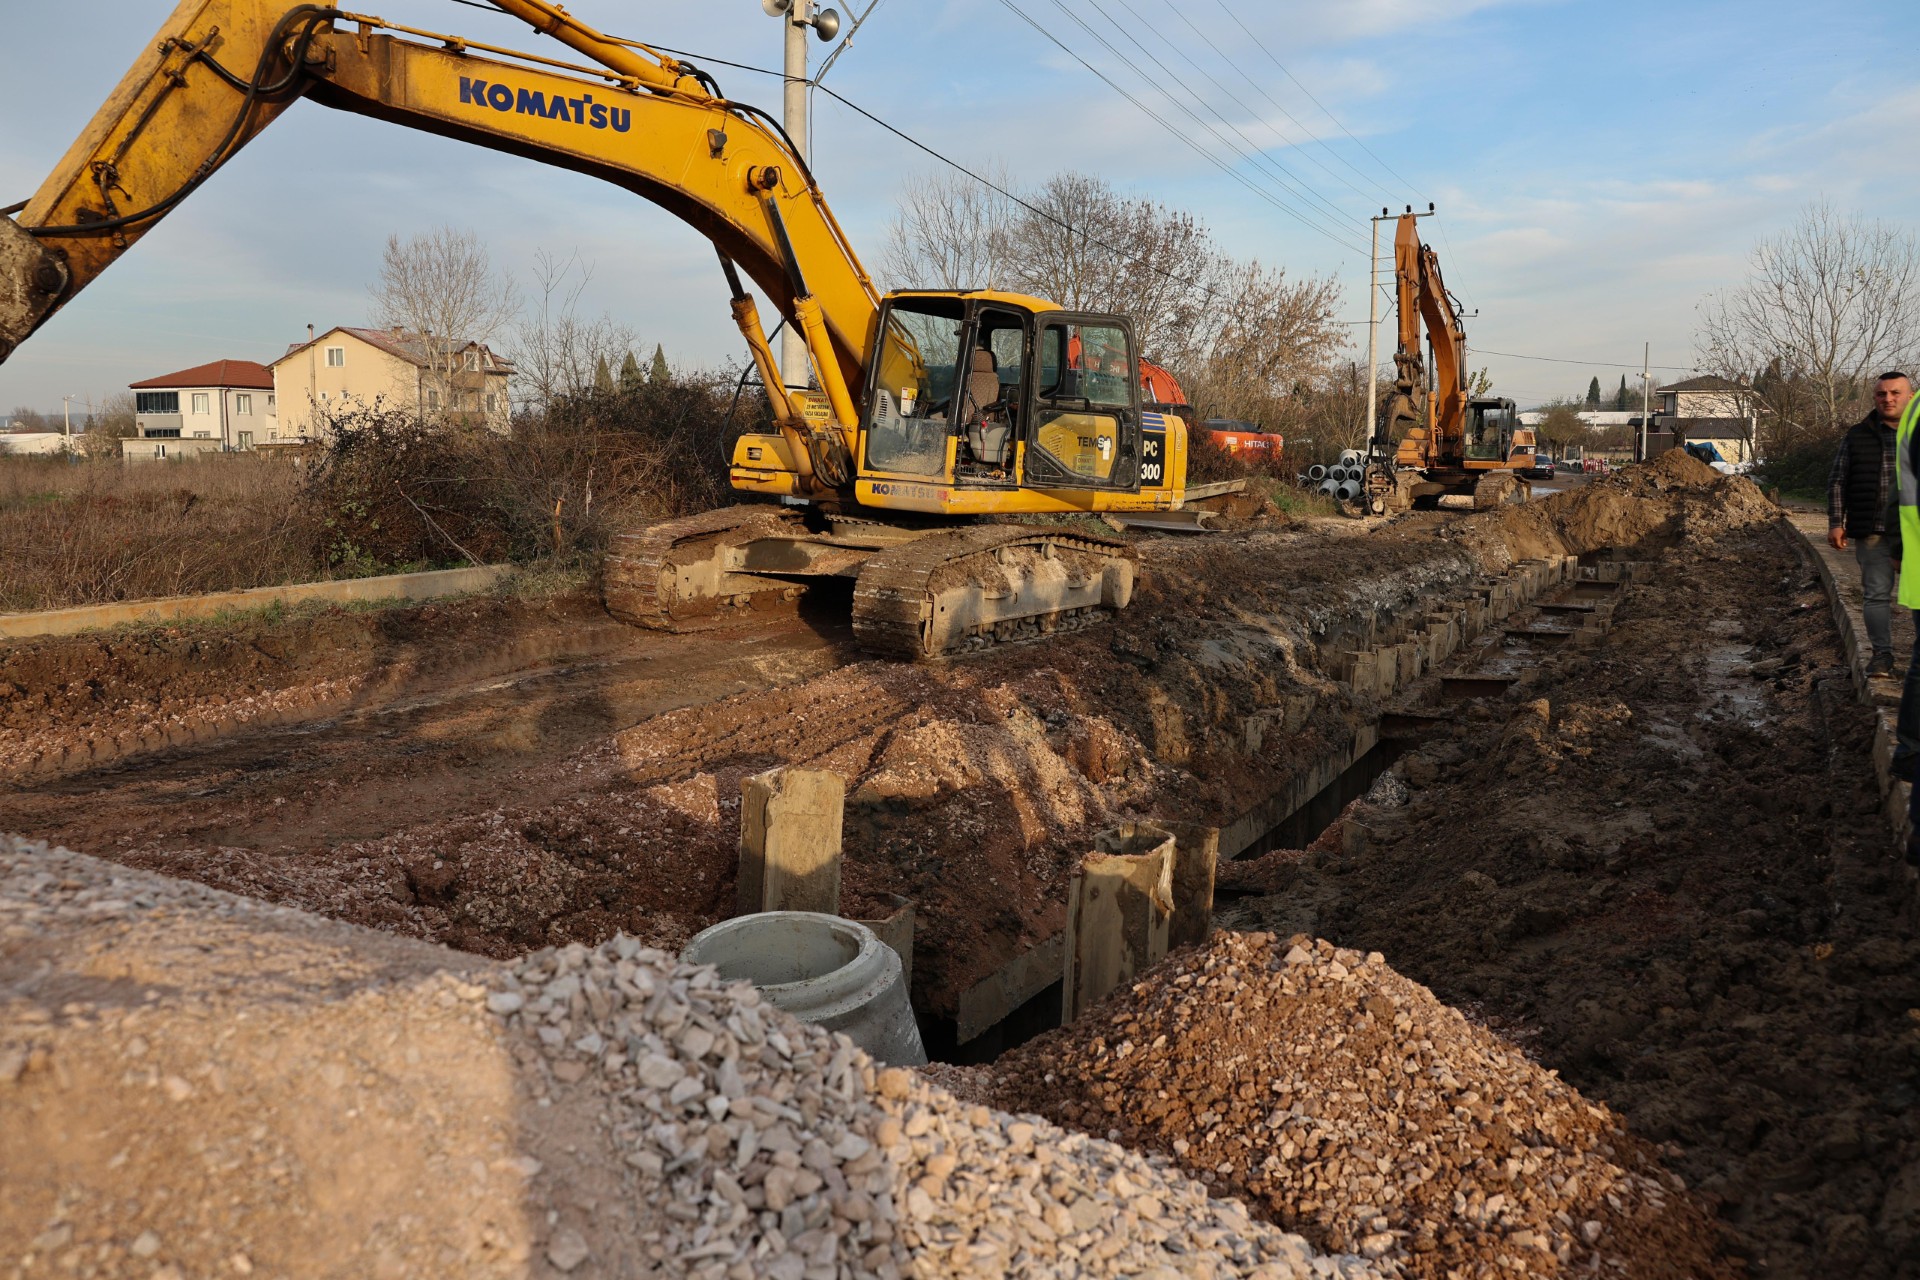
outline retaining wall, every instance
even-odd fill
[[[129,624],[165,622],[255,609],[278,602],[289,603],[316,600],[336,603],[385,600],[421,600],[485,590],[515,570],[512,565],[490,565],[456,569],[266,587],[193,596],[169,597],[46,611],[0,614],[0,638],[66,635]]]

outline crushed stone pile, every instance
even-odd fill
[[[1713,1258],[1715,1232],[1704,1209],[1611,1114],[1383,962],[1306,936],[1220,933],[1198,948],[1183,950],[1080,1021],[1015,1049],[969,1082],[978,1096],[1175,1158],[1222,1194],[1241,1197],[1324,1248],[1361,1253],[1408,1275],[1438,1279],[1517,1274],[1699,1278],[1727,1273]]]
[[[685,1276],[793,1280],[846,1276],[1244,1276],[1360,1280],[1385,1274],[1359,1257],[1324,1255],[1181,1174],[1169,1160],[956,1099],[905,1070],[881,1068],[844,1038],[795,1022],[740,985],[619,936],[594,950],[575,944],[502,965],[0,835],[0,1230],[0,1262],[21,1272],[175,1279],[219,1275]]]

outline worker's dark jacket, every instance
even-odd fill
[[[1896,448],[1896,427],[1883,422],[1877,413],[1870,413],[1843,436],[1830,471],[1828,487],[1829,527],[1843,527],[1848,536],[1854,538],[1883,534],[1898,540],[1897,495],[1894,480]]]

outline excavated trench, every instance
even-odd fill
[[[1920,1222],[1920,1151],[1908,1117],[1915,1096],[1911,926],[1901,918],[1869,769],[1854,777],[1856,711],[1833,672],[1831,625],[1751,484],[1691,472],[1682,458],[1505,513],[1417,516],[1382,526],[1284,527],[1214,540],[1144,540],[1145,576],[1136,606],[1111,626],[932,668],[857,661],[833,635],[731,635],[727,653],[759,645],[767,657],[717,679],[691,655],[658,671],[656,711],[621,726],[635,698],[600,699],[597,717],[557,695],[529,725],[516,687],[448,711],[382,718],[377,706],[315,753],[268,732],[126,757],[109,769],[7,783],[0,825],[103,856],[495,957],[625,932],[670,949],[731,909],[741,779],[781,763],[828,768],[849,779],[842,914],[870,918],[903,897],[917,908],[913,995],[936,1054],[979,1060],[1034,1031],[1048,1008],[1047,944],[1061,933],[1065,880],[1095,830],[1144,817],[1217,824],[1226,850],[1252,853],[1224,874],[1221,924],[1308,932],[1370,950],[1498,1028],[1662,1143],[1692,1184],[1724,1199],[1729,1246],[1761,1274],[1811,1274],[1832,1258],[1880,1275]],[[1624,593],[1600,580],[1536,584],[1537,614],[1509,612],[1467,636],[1459,620],[1570,556],[1651,564]],[[36,688],[14,676],[7,696],[36,724],[113,716],[114,693]],[[1549,638],[1589,612],[1555,607],[1607,603],[1613,626],[1595,641]]]

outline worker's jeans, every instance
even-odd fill
[[[1893,653],[1891,610],[1896,574],[1896,560],[1900,551],[1899,539],[1885,535],[1866,535],[1853,539],[1856,559],[1861,572],[1865,625],[1873,656]]]

